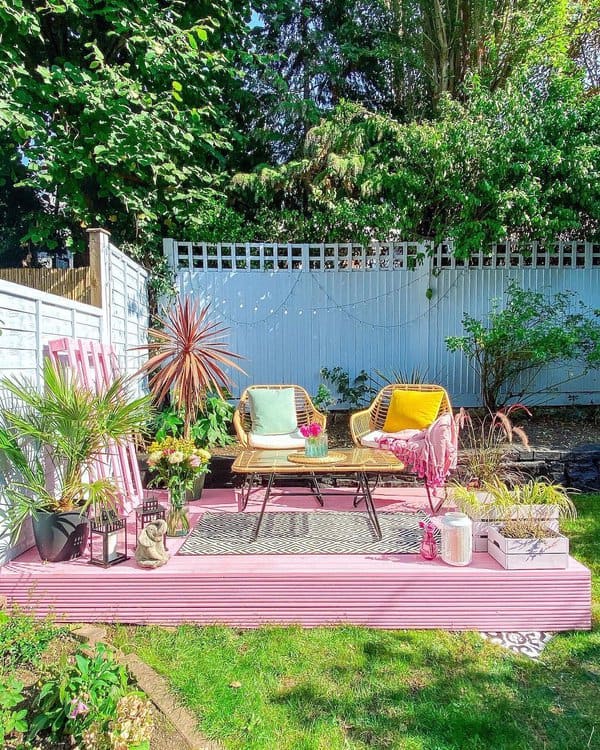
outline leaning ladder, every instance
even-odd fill
[[[71,368],[86,388],[97,390],[107,386],[121,375],[117,357],[112,347],[95,341],[80,339],[62,338],[48,342],[49,357],[56,363],[60,363]],[[91,469],[92,479],[110,477],[116,482],[120,496],[121,511],[127,514],[142,502],[145,492],[142,485],[135,445],[132,440],[124,444],[112,444],[108,449],[106,457],[96,460]]]

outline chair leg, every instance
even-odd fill
[[[444,493],[444,497],[435,505],[434,504],[435,495],[434,495],[427,482],[425,482],[425,486],[427,494],[428,500],[432,513],[436,514],[440,510],[444,504],[446,499],[446,493]]]
[[[243,486],[242,487],[242,511],[246,509],[249,498],[254,482],[256,474],[252,474],[247,476]]]

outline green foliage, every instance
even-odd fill
[[[51,640],[63,633],[63,630],[54,626],[51,621],[47,620],[40,622],[36,620],[34,616],[16,609],[0,612],[0,664],[3,669],[10,670],[16,667],[34,664],[46,649]]]
[[[230,433],[230,428],[233,418],[235,407],[227,401],[217,395],[207,395],[203,403],[196,422],[192,425],[191,432],[192,438],[198,446],[205,447],[219,446],[223,447],[234,443],[235,439]]]
[[[233,418],[234,408],[229,402],[214,394],[208,394],[203,402],[196,421],[191,424],[190,431],[190,437],[198,447],[206,448],[216,446],[222,447],[233,444],[236,440],[230,433],[230,429]],[[162,441],[166,436],[179,437],[183,436],[183,419],[174,407],[170,406],[157,413],[154,420],[153,429],[154,438],[158,441]]]
[[[415,366],[411,371],[400,369],[392,368],[389,374],[378,370],[374,371],[384,385],[397,384],[422,384],[430,382],[428,374],[428,369],[422,370]]]
[[[436,121],[402,123],[381,112],[371,112],[355,104],[343,103],[308,132],[299,156],[277,167],[258,165],[252,173],[235,176],[231,192],[262,208],[260,215],[253,211],[243,239],[278,239],[288,229],[288,240],[328,240],[412,238],[453,239],[455,252],[461,258],[480,251],[490,242],[504,240],[554,239],[559,236],[598,233],[600,194],[600,96],[588,96],[578,80],[555,72],[541,89],[536,81],[523,75],[493,93],[474,80],[465,103],[443,97]],[[268,208],[273,229],[268,233]]]
[[[160,236],[189,231],[204,208],[218,204],[222,170],[236,134],[230,114],[240,83],[229,52],[243,32],[246,9],[225,2],[205,3],[150,2],[110,3],[98,7],[86,0],[11,3],[0,1],[0,142],[4,147],[4,186],[27,190],[37,201],[37,210],[28,217],[27,230],[20,240],[50,249],[60,244],[82,248],[85,226],[108,226],[118,240],[133,242],[151,267],[149,256],[160,256]]]
[[[586,367],[597,367],[600,362],[600,310],[591,309],[581,303],[577,304],[573,292],[560,292],[553,295],[522,289],[512,281],[507,288],[505,304],[501,307],[498,301],[493,302],[487,321],[481,321],[468,314],[463,317],[462,323],[465,333],[461,336],[448,337],[445,342],[450,351],[464,353],[480,380],[482,401],[486,408],[493,412],[513,397],[520,397],[529,393],[534,379],[541,370],[550,364],[568,360],[581,359]]]
[[[24,684],[14,676],[8,675],[0,674],[0,747],[6,747],[5,742],[14,734],[22,734],[26,732],[28,728],[27,717],[27,708],[17,708],[25,699],[23,692],[24,688]]]
[[[118,699],[127,692],[127,676],[124,668],[116,663],[111,653],[102,645],[98,643],[94,654],[90,656],[81,649],[65,663],[61,663],[45,681],[36,697],[34,705],[35,716],[31,723],[30,733],[33,738],[44,731],[57,741],[70,735],[80,740],[84,733],[92,724],[99,722],[107,726],[109,721],[115,716]]]
[[[365,370],[361,370],[351,383],[349,373],[341,367],[337,366],[331,369],[325,367],[320,370],[321,377],[328,381],[336,388],[339,395],[339,400],[351,408],[363,407],[374,393],[374,389],[370,384],[370,377]]]
[[[89,470],[95,460],[102,455],[111,443],[120,443],[132,438],[143,430],[150,415],[150,396],[128,400],[125,380],[119,377],[100,392],[82,386],[68,369],[45,358],[42,370],[42,387],[28,378],[3,378],[0,384],[14,400],[1,408],[0,446],[9,466],[2,467],[9,485],[5,492],[11,502],[0,510],[13,537],[17,537],[26,518],[41,511],[64,512],[77,508],[84,512],[88,507],[113,505],[119,492],[113,481],[106,477],[90,480]],[[46,481],[47,465],[52,465],[56,482],[56,487],[50,487]]]
[[[318,387],[317,392],[312,398],[314,404],[318,411],[325,414],[329,412],[329,407],[336,403],[336,398],[332,395],[331,391],[324,383],[320,383]]]
[[[460,445],[462,449],[461,478],[468,488],[478,487],[496,481],[509,482],[512,487],[523,480],[523,473],[509,461],[510,446],[518,440],[525,448],[529,446],[528,437],[523,429],[513,424],[511,415],[522,410],[531,416],[531,412],[521,404],[513,404],[504,411],[491,412],[487,410],[482,417],[467,413],[462,407],[457,416],[457,423],[460,429]],[[456,490],[460,495],[464,491],[459,485]]]

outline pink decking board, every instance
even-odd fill
[[[418,555],[251,555],[173,556],[167,565],[155,570],[139,569],[133,559],[106,570],[90,565],[83,559],[65,563],[43,564],[33,549],[0,569],[0,594],[42,616],[50,611],[65,622],[118,622],[138,624],[222,623],[238,627],[255,627],[265,623],[316,625],[347,623],[384,628],[440,628],[454,630],[561,630],[591,628],[591,571],[571,557],[566,570],[506,571],[486,553],[476,553],[470,566],[459,568],[422,560]],[[377,510],[402,510],[424,508],[427,502],[423,490],[381,488],[376,493]],[[204,490],[201,500],[190,505],[192,525],[207,510],[238,512],[239,496],[232,490]],[[291,487],[273,499],[268,511],[317,510],[311,498],[294,496]],[[351,493],[340,489],[339,496],[326,498],[326,510],[352,510]],[[259,509],[260,491],[251,498],[247,511]],[[168,543],[172,555],[183,541],[170,539]],[[134,526],[130,524],[130,548],[133,555]]]

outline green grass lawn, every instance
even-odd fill
[[[563,634],[554,638],[538,662],[514,655],[488,643],[475,633],[451,634],[439,631],[381,631],[355,627],[318,628],[310,630],[290,627],[240,631],[222,627],[200,628],[186,625],[170,631],[158,627],[118,628],[114,637],[120,648],[135,652],[167,678],[178,696],[198,717],[200,730],[229,750],[357,750],[365,748],[396,750],[585,750],[600,746],[600,494],[575,497],[580,517],[564,526],[571,538],[573,553],[594,571],[594,630],[590,633]]]

